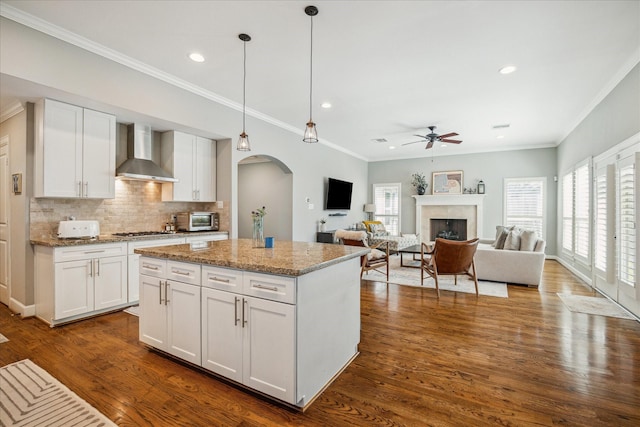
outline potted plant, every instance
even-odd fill
[[[327,221],[324,217],[319,220],[320,226],[320,231],[322,232],[326,231],[326,225],[325,225]]]
[[[418,194],[419,195],[424,195],[428,185],[424,174],[420,173],[415,173],[413,174],[412,175],[412,179],[411,184],[415,187]]]

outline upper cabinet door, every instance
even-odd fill
[[[81,196],[82,184],[82,154],[83,108],[46,99],[37,103],[36,109],[35,174],[35,197],[56,197],[75,198]]]
[[[92,198],[115,198],[115,169],[116,121],[115,116],[101,112],[85,109],[84,113],[83,150],[83,197]]]
[[[212,202],[216,200],[216,172],[215,168],[216,162],[216,141],[200,137],[196,137],[196,156],[194,162],[196,174],[196,188],[198,201],[207,202]]]
[[[36,104],[36,128],[34,186],[34,197],[86,198],[115,198],[115,135],[116,125],[115,116],[47,99],[43,99]]]

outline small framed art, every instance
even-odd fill
[[[446,171],[444,172],[433,172],[432,177],[432,190],[434,195],[439,194],[462,194],[463,186],[463,171]]]

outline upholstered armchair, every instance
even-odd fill
[[[391,235],[385,228],[384,224],[379,221],[363,221],[367,233],[369,245],[374,246],[384,242],[388,242],[389,248],[390,251],[396,253],[401,249],[410,246],[419,244],[418,236],[415,234],[402,235],[398,236]]]
[[[361,257],[361,277],[366,272],[373,270],[385,275],[387,283],[389,279],[389,242],[382,242],[374,246],[369,246],[367,240],[367,233],[364,231],[358,231],[336,230],[335,236],[342,244],[347,245],[372,248],[368,254]]]

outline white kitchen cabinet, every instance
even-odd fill
[[[139,333],[140,341],[187,361],[199,365],[201,364],[200,304],[201,294],[200,286],[167,279],[171,270],[183,272],[191,272],[195,268],[199,269],[200,265],[185,263],[170,262],[142,257],[141,265],[148,261],[159,267],[150,275],[140,274],[140,312]]]
[[[139,276],[141,272],[141,267],[139,261],[140,255],[134,253],[135,249],[178,244],[184,243],[184,238],[177,238],[168,238],[153,240],[145,240],[128,242],[128,303],[134,303],[139,301]],[[149,274],[149,268],[146,268],[146,274]]]
[[[35,246],[35,294],[36,316],[53,326],[57,324],[104,312],[127,305],[127,260],[125,243],[111,243],[53,248],[41,246]]]
[[[274,397],[290,403],[295,403],[295,306],[237,293],[203,287],[202,292],[202,364],[204,368]],[[241,271],[214,267],[203,267],[203,286],[211,286],[224,289],[233,289],[241,281],[243,290],[248,282]],[[260,275],[266,277],[276,278],[276,276]]]
[[[112,115],[44,98],[36,104],[36,121],[34,187],[34,197],[87,198],[115,198],[115,166],[116,118]]]
[[[162,187],[162,201],[189,201],[212,202],[216,200],[216,141],[194,135],[173,131],[162,133],[161,142],[161,166],[179,181],[174,183],[164,183]]]

